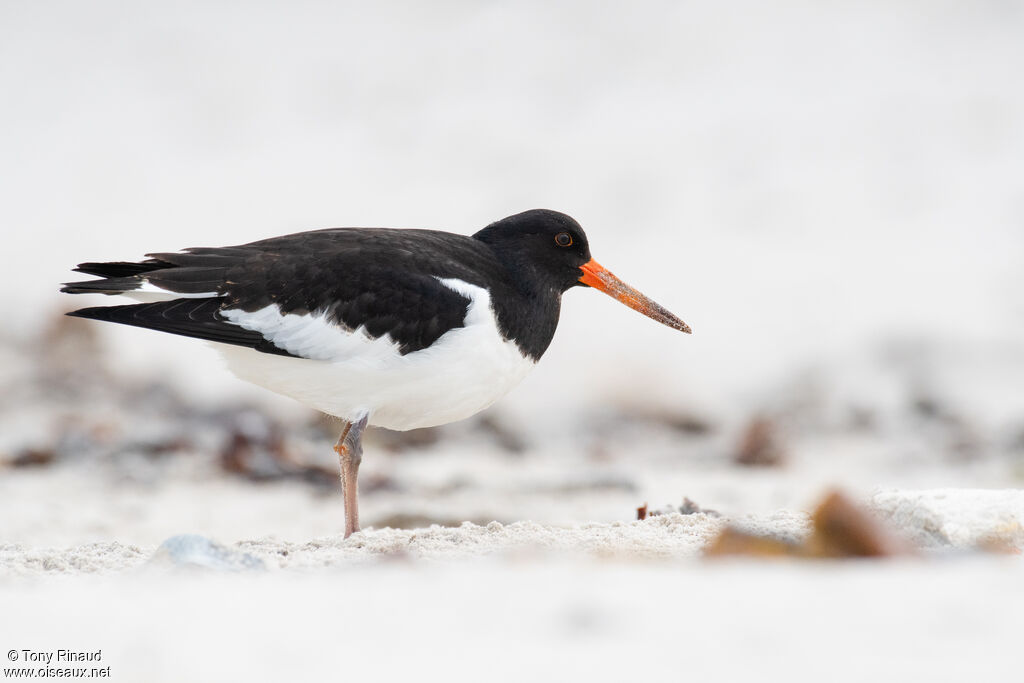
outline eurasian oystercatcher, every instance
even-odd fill
[[[340,458],[346,537],[358,530],[357,474],[362,455],[361,435],[368,424],[402,431],[461,420],[486,408],[511,389],[533,368],[550,344],[558,322],[562,293],[575,286],[591,286],[665,325],[689,333],[687,324],[613,275],[591,258],[587,237],[577,221],[559,212],[537,209],[510,216],[468,236],[430,230],[370,228],[340,228],[303,232],[230,247],[186,249],[179,253],[152,253],[140,262],[83,263],[73,270],[103,278],[65,284],[61,292],[126,295],[143,303],[75,310],[68,315],[142,327],[214,342],[237,377],[292,398],[345,422],[335,449]]]

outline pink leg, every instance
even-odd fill
[[[360,530],[358,515],[358,493],[357,476],[362,457],[361,437],[367,423],[367,416],[356,422],[346,422],[341,435],[333,449],[338,453],[341,467],[341,483],[344,503],[345,517],[345,539]]]

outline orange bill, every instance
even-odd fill
[[[687,324],[663,307],[625,283],[594,260],[592,260],[582,266],[583,276],[579,278],[580,282],[603,292],[635,310],[665,325],[686,333],[691,333],[691,329]]]

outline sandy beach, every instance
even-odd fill
[[[0,5],[0,254],[0,647],[3,677],[141,681],[421,680],[428,681],[1019,681],[1024,612],[1024,142],[1024,11],[1020,3],[679,3],[648,1],[598,8],[590,3],[131,3],[49,1]],[[100,295],[59,295],[75,264],[199,246],[222,246],[329,226],[425,227],[471,234],[497,219],[537,206],[567,212],[582,224],[598,261],[693,325],[686,337],[582,287],[565,293],[555,339],[531,376],[493,407],[463,422],[407,433],[368,430],[359,487],[363,531],[345,540],[336,454],[338,423],[231,377],[216,350],[196,341],[62,316],[74,307],[117,303]]]

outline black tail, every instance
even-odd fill
[[[227,299],[218,297],[198,299],[179,299],[163,302],[103,307],[95,307],[80,309],[66,314],[70,316],[123,324],[211,341],[252,348],[262,352],[289,356],[293,355],[269,342],[260,334],[227,322],[219,313]]]
[[[108,278],[116,278],[129,277],[156,270],[171,267],[171,263],[157,259],[149,259],[141,262],[88,262],[79,264],[73,271]]]
[[[65,283],[60,292],[72,294],[97,293],[115,295],[138,289],[145,281],[138,275],[173,267],[172,263],[157,259],[150,259],[140,262],[88,262],[79,264],[73,271],[101,277],[105,279]]]
[[[242,251],[234,248],[215,249],[199,248],[176,254],[149,254],[150,258],[140,262],[88,262],[79,264],[73,271],[99,276],[104,279],[65,283],[61,291],[69,294],[99,293],[111,295],[123,294],[139,288],[147,282],[169,294],[207,294],[215,297],[224,285],[228,269],[238,263]]]
[[[116,295],[137,289],[141,286],[142,281],[133,277],[113,277],[104,279],[88,281],[64,283],[60,291],[64,293],[74,294],[93,293],[100,293],[110,295]]]
[[[75,271],[97,276],[102,279],[65,283],[60,291],[71,294],[98,293],[113,295],[130,293],[146,284],[175,298],[171,300],[118,306],[82,308],[66,315],[122,324],[217,342],[252,348],[262,352],[288,356],[292,355],[264,338],[261,334],[231,323],[219,314],[229,300],[223,295],[230,269],[239,265],[250,252],[244,248],[231,247],[222,249],[208,248],[188,249],[181,253],[166,253],[147,254],[147,259],[140,262],[90,262],[79,264]]]

